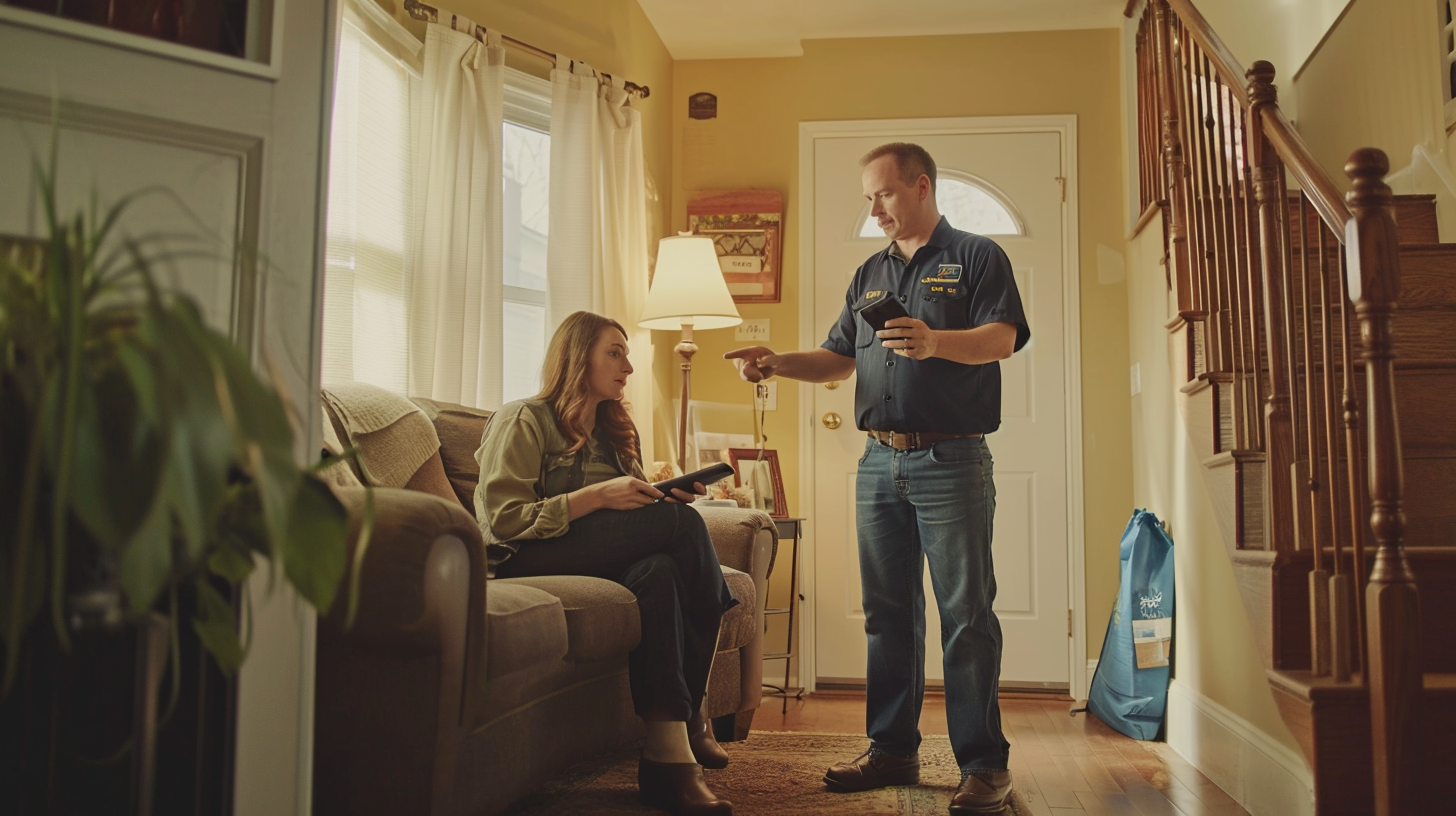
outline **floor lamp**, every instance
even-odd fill
[[[698,348],[693,341],[693,329],[707,330],[731,327],[742,322],[722,274],[713,242],[709,237],[680,232],[677,236],[661,238],[656,267],[644,311],[637,324],[643,328],[661,330],[681,329],[681,340],[674,348],[681,358],[682,384],[678,437],[678,466],[681,473],[686,473],[686,441],[690,392],[691,361]]]

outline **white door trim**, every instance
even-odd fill
[[[810,236],[815,220],[813,146],[818,138],[884,136],[887,141],[950,133],[1055,132],[1061,135],[1063,168],[1066,175],[1063,228],[1063,290],[1066,328],[1064,339],[1067,459],[1066,490],[1067,499],[1068,595],[1073,620],[1067,655],[1071,697],[1078,700],[1087,696],[1082,672],[1073,670],[1086,664],[1084,576],[1085,569],[1080,344],[1080,297],[1076,115],[1038,116],[933,118],[881,120],[811,121],[800,123],[799,156],[799,292],[814,293],[814,242]],[[798,638],[800,644],[798,681],[808,693],[814,690],[816,671],[815,649],[816,597],[809,591],[801,603]],[[800,429],[799,462],[815,462],[811,383],[799,383]],[[816,520],[808,518],[801,544],[800,589],[815,586]],[[814,326],[812,296],[802,295],[799,300],[799,349],[818,347],[825,327]],[[815,492],[814,467],[799,467],[799,502],[807,504]]]

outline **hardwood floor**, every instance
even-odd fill
[[[1248,816],[1244,808],[1164,744],[1129,739],[1084,712],[1069,717],[1070,701],[1039,695],[1002,695],[1003,727],[1012,746],[1010,765],[1016,784],[1026,793],[1032,816]],[[864,733],[864,701],[863,692],[823,691],[795,700],[766,696],[752,723],[756,730]],[[920,726],[924,734],[946,734],[944,702],[940,695],[927,693]]]

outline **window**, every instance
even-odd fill
[[[407,260],[410,256],[409,205],[410,112],[411,93],[419,81],[419,72],[408,64],[412,55],[395,40],[374,34],[373,23],[364,15],[346,14],[339,44],[330,150],[323,328],[323,383],[366,382],[397,393],[407,391]]]
[[[936,200],[941,212],[952,227],[980,235],[1023,235],[1024,231],[1022,220],[1014,214],[1007,199],[986,182],[972,175],[958,171],[941,169],[937,172]],[[860,227],[856,237],[870,239],[884,239],[884,233],[870,214],[870,204],[866,203],[859,221]]]
[[[323,321],[322,383],[366,382],[400,394],[409,394],[411,259],[416,248],[411,228],[412,162],[417,153],[411,121],[412,101],[423,85],[418,57],[422,44],[371,2],[346,3],[338,54],[330,153]],[[503,291],[498,314],[504,344],[500,376],[504,402],[537,394],[546,343],[546,252],[549,224],[551,83],[507,68],[503,149]]]
[[[505,402],[537,394],[546,344],[546,248],[549,231],[550,149],[550,83],[508,70],[503,140],[504,210],[504,240],[502,325],[504,329],[502,397]]]

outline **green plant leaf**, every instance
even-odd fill
[[[110,547],[121,547],[135,534],[156,505],[162,474],[156,463],[166,460],[166,441],[145,415],[127,370],[110,359],[101,359],[99,370],[88,364],[78,382],[75,439],[68,495],[72,510],[93,536]]]
[[[244,554],[255,553],[268,558],[272,550],[262,518],[256,486],[242,484],[233,486],[217,520],[215,531],[216,537],[223,543],[218,546],[233,546]]]
[[[227,536],[211,552],[208,559],[208,568],[214,574],[223,578],[232,584],[239,584],[251,574],[254,568],[252,553],[247,545]]]
[[[167,584],[173,566],[169,517],[163,504],[157,502],[139,527],[126,543],[121,552],[121,583],[130,613],[141,613],[151,609],[158,595]]]
[[[227,600],[205,578],[195,581],[199,609],[193,621],[193,629],[217,662],[220,669],[230,677],[240,666],[245,655],[243,646],[239,639],[236,615]]]
[[[236,437],[244,441],[238,463],[253,480],[258,490],[268,540],[276,555],[287,535],[288,507],[298,493],[298,485],[303,475],[293,458],[292,433],[281,401],[276,393],[259,379],[240,350],[225,338],[206,330],[194,309],[185,319],[191,323],[193,331],[222,376],[218,399],[224,414],[232,424]]]
[[[345,543],[348,523],[345,510],[326,484],[310,476],[299,480],[297,494],[291,504],[286,536],[282,545],[285,575],[302,596],[324,614],[331,607],[344,572],[346,558]]]
[[[198,344],[184,321],[178,320],[170,310],[158,310],[148,314],[139,329],[155,350],[150,357],[160,361],[151,367],[159,380],[158,389],[165,397],[158,407],[171,438],[163,476],[165,500],[177,519],[189,562],[202,559],[209,527],[221,511],[233,473],[236,444],[232,429],[224,419],[217,398],[217,377],[204,349]]]

